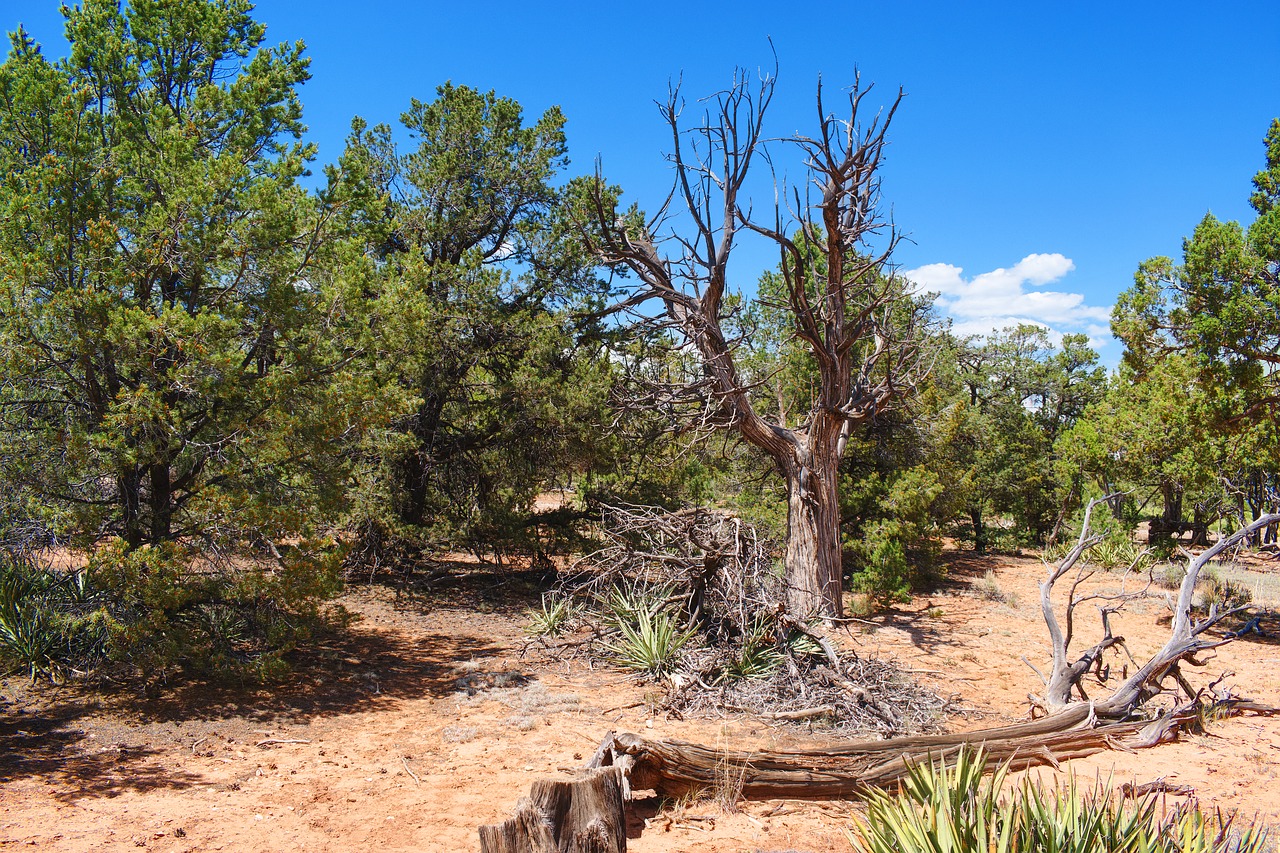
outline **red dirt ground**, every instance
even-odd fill
[[[505,819],[536,778],[573,774],[611,728],[744,748],[822,744],[824,736],[734,715],[715,720],[672,720],[650,712],[657,689],[618,672],[591,668],[580,660],[558,661],[525,649],[524,609],[537,592],[522,576],[475,573],[438,593],[408,596],[383,587],[356,588],[343,602],[362,617],[346,638],[301,656],[288,683],[270,688],[176,687],[159,700],[38,686],[16,678],[0,684],[0,846],[18,849],[200,851],[454,851],[478,849],[476,826]],[[863,654],[891,658],[946,695],[961,711],[944,722],[950,730],[984,728],[1020,719],[1040,681],[1021,657],[1039,665],[1048,654],[1035,585],[1044,570],[1038,560],[954,555],[946,588],[860,625],[841,638]],[[1105,753],[1041,775],[1047,778],[1067,772],[1143,783],[1159,778],[1194,787],[1202,806],[1236,809],[1280,825],[1280,719],[1255,717],[1218,722],[1209,733],[1135,754]],[[640,801],[629,826],[631,851],[848,851],[849,802],[748,802],[728,811],[713,803],[664,804]],[[1280,621],[1263,622],[1269,634],[1224,646],[1195,678],[1200,685],[1229,670],[1238,694],[1280,705]],[[1156,650],[1167,630],[1168,610],[1161,598],[1132,605],[1116,622],[1138,660]],[[1094,617],[1083,614],[1081,642],[1093,635]]]

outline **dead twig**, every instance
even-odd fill
[[[308,739],[284,739],[268,738],[256,743],[256,747],[265,747],[273,745],[288,744],[308,744],[312,742]]]
[[[1196,792],[1194,787],[1187,785],[1179,785],[1171,783],[1162,777],[1153,781],[1141,784],[1127,783],[1120,784],[1119,791],[1123,797],[1136,799],[1154,793],[1168,793],[1180,796],[1194,796]]]

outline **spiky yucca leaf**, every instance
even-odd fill
[[[1048,793],[1026,778],[1007,795],[1000,794],[1009,765],[999,767],[990,781],[982,778],[987,759],[981,752],[960,751],[950,764],[942,760],[913,766],[896,794],[875,790],[867,796],[867,818],[857,820],[854,830],[846,833],[852,847],[861,853],[1134,853],[1261,853],[1266,843],[1266,830],[1255,826],[1234,830],[1231,817],[1205,815],[1193,806],[1164,813],[1153,796],[1131,805],[1115,798],[1106,784],[1082,790],[1074,780]]]

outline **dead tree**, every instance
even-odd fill
[[[901,235],[880,210],[880,169],[890,123],[903,95],[901,90],[888,109],[866,118],[862,104],[869,90],[856,81],[848,96],[846,119],[827,113],[820,85],[817,94],[818,135],[784,140],[804,155],[808,179],[803,188],[785,189],[767,225],[754,217],[743,191],[757,163],[772,164],[764,147],[763,125],[776,78],[764,74],[756,87],[740,72],[729,90],[713,96],[700,124],[686,129],[680,90],[674,87],[660,111],[671,132],[675,184],[666,204],[647,222],[617,213],[616,199],[597,176],[588,240],[604,264],[631,272],[635,285],[616,310],[630,311],[643,326],[673,336],[695,355],[701,374],[648,389],[647,404],[683,408],[689,422],[731,431],[767,454],[787,484],[789,507],[785,558],[788,608],[797,616],[839,617],[842,612],[837,470],[852,429],[876,415],[914,386],[923,370],[919,344],[923,309],[888,263]],[[747,374],[735,356],[741,340],[732,334],[735,289],[729,279],[729,261],[741,231],[759,234],[779,247],[783,296],[779,306],[790,319],[792,335],[810,353],[817,372],[812,405],[798,424],[786,426],[786,416],[766,414],[751,393],[769,378]]]
[[[913,764],[949,757],[961,748],[982,746],[989,762],[1011,761],[1015,766],[1050,764],[1116,747],[1130,749],[1154,746],[1175,737],[1182,728],[1199,724],[1208,710],[1218,714],[1276,714],[1280,709],[1218,692],[1188,690],[1177,666],[1198,653],[1234,641],[1233,632],[1212,638],[1207,632],[1232,612],[1211,608],[1199,619],[1192,607],[1196,583],[1204,566],[1266,525],[1280,522],[1280,513],[1264,516],[1223,538],[1192,560],[1180,587],[1169,639],[1164,646],[1106,697],[1098,700],[1072,700],[1080,681],[1101,656],[1101,651],[1124,642],[1110,633],[1107,615],[1134,595],[1123,592],[1106,598],[1102,606],[1104,638],[1073,661],[1069,654],[1073,608],[1090,597],[1074,595],[1084,577],[1077,574],[1068,603],[1066,629],[1059,622],[1051,605],[1054,584],[1069,573],[1097,538],[1089,530],[1089,520],[1097,500],[1088,509],[1082,531],[1073,549],[1051,570],[1041,588],[1044,613],[1053,644],[1054,661],[1045,717],[1003,727],[957,734],[913,736],[791,752],[744,752],[720,750],[682,742],[653,740],[626,733],[609,733],[589,766],[620,768],[630,789],[651,788],[670,796],[712,786],[726,778],[735,779],[744,797],[828,797],[856,795],[870,787],[882,787],[901,780]],[[1138,714],[1144,703],[1165,692],[1168,678],[1187,695],[1161,714]]]
[[[1034,703],[1050,713],[1060,710],[1071,704],[1074,693],[1083,701],[1089,701],[1081,682],[1087,673],[1100,668],[1103,654],[1107,649],[1124,646],[1124,638],[1113,634],[1110,616],[1132,598],[1144,595],[1147,589],[1132,593],[1123,589],[1118,594],[1082,596],[1078,594],[1081,585],[1094,574],[1081,560],[1089,548],[1101,541],[1102,537],[1091,532],[1091,520],[1094,508],[1100,503],[1110,502],[1114,495],[1089,502],[1085,511],[1081,531],[1075,544],[1057,564],[1050,565],[1047,577],[1039,584],[1041,612],[1050,638],[1052,658],[1047,676],[1037,671],[1045,682],[1045,698],[1032,697]],[[1103,634],[1100,640],[1073,660],[1070,655],[1070,647],[1074,638],[1076,609],[1083,601],[1105,598],[1100,608]],[[1059,622],[1053,598],[1056,584],[1079,565],[1069,590],[1063,620]]]

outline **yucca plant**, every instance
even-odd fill
[[[566,597],[543,594],[541,598],[540,607],[530,609],[527,613],[529,621],[526,631],[530,636],[556,636],[564,631],[575,612],[572,600]]]
[[[64,638],[57,621],[44,609],[33,603],[11,607],[7,596],[0,594],[5,600],[0,607],[0,649],[27,671],[34,681],[37,675],[52,674],[58,669],[55,653],[62,647]]]
[[[616,625],[635,622],[641,613],[667,609],[669,600],[673,594],[672,586],[659,584],[659,585],[611,586],[598,600],[602,613],[606,619]]]
[[[1164,811],[1153,796],[1128,805],[1113,796],[1109,786],[1100,783],[1084,790],[1073,781],[1047,792],[1025,778],[1008,796],[1001,793],[1009,765],[1000,765],[989,780],[982,778],[987,759],[981,751],[961,750],[950,764],[942,760],[912,766],[896,794],[876,790],[868,794],[866,819],[856,819],[854,831],[845,831],[853,848],[862,853],[1117,853],[1259,853],[1266,848],[1266,831],[1254,825],[1235,831],[1232,818],[1216,813],[1210,818],[1193,806]]]
[[[757,615],[750,624],[735,654],[720,676],[721,683],[743,679],[758,679],[769,678],[784,662],[784,657],[776,641],[776,621],[768,616]]]
[[[681,649],[697,634],[693,629],[682,629],[677,618],[669,611],[660,607],[645,607],[634,613],[633,619],[618,622],[619,636],[617,640],[606,645],[622,666],[656,676],[661,676],[673,670],[678,662]]]
[[[1138,544],[1124,539],[1108,538],[1092,546],[1086,556],[1089,561],[1106,569],[1131,566],[1136,570],[1145,570],[1153,561],[1150,555]]]
[[[787,634],[786,643],[788,653],[795,657],[821,656],[825,654],[821,644],[809,634],[797,629],[793,629]]]
[[[28,671],[33,680],[39,674],[52,673],[57,667],[55,656],[64,639],[59,620],[49,608],[47,600],[49,590],[56,585],[56,580],[47,573],[25,563],[8,562],[0,570],[0,653]]]
[[[984,784],[985,754],[965,749],[959,752],[951,765],[944,760],[911,765],[897,795],[876,788],[867,795],[867,819],[856,824],[856,832],[848,835],[855,850],[871,853],[958,853],[1008,849],[989,846],[998,835],[999,790],[1008,768],[1004,766],[998,768],[992,781]]]

